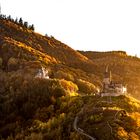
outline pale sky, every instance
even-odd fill
[[[15,18],[18,17],[22,17],[24,21],[28,21],[30,25],[32,22],[35,26],[35,31],[44,35],[45,34],[52,35],[57,39],[65,43],[76,50],[106,51],[118,50],[122,50],[127,51],[128,54],[134,55],[137,54],[140,58],[140,0],[0,0],[2,12],[3,14],[10,15]]]

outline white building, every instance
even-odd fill
[[[106,67],[106,70],[104,74],[103,85],[103,89],[101,93],[101,96],[116,96],[125,95],[127,92],[127,88],[124,86],[123,85],[121,82],[113,82],[112,79],[111,71],[108,71],[108,67]]]
[[[35,78],[38,78],[49,79],[48,70],[43,67],[42,68],[38,70],[37,75],[36,73]]]

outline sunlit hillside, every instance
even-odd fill
[[[106,66],[109,65],[109,69],[112,70],[112,76],[114,80],[118,81],[118,80],[127,85],[129,93],[136,97],[140,97],[138,94],[140,90],[140,83],[139,79],[140,75],[140,60],[129,56],[124,52],[109,52],[105,53],[85,52],[81,52],[74,50],[65,44],[59,41],[53,37],[45,36],[35,33],[33,25],[29,25],[21,19],[14,20],[13,18],[2,15],[0,17],[0,139],[3,140],[79,140],[85,140],[92,137],[93,139],[106,140],[140,140],[140,102],[127,94],[126,96],[112,97],[101,97],[99,91],[101,91],[103,87],[103,78]]]
[[[122,81],[123,83],[127,85],[128,91],[130,93],[135,97],[139,99],[140,99],[140,58],[136,57],[129,56],[125,53],[127,52],[120,51],[106,52],[84,52],[80,51],[80,53],[81,53],[87,57],[91,60],[92,60],[94,64],[98,65],[100,69],[100,71],[104,72],[104,68],[108,65],[110,70],[112,71],[112,73],[114,80],[118,81]]]
[[[96,67],[93,63],[93,62],[88,59],[88,58],[76,51],[75,51],[68,46],[61,42],[57,40],[52,36],[51,37],[47,36],[43,36],[32,31],[33,30],[28,29],[21,25],[9,20],[5,19],[1,19],[0,26],[1,33],[0,36],[2,39],[1,46],[8,42],[10,47],[10,44],[15,46],[15,48],[21,48],[21,52],[25,50],[26,51],[28,55],[30,55],[34,57],[37,55],[36,52],[37,50],[38,56],[37,60],[40,59],[44,61],[48,62],[46,57],[52,57],[49,59],[53,61],[52,62],[56,60],[57,62],[58,63],[65,64],[69,66],[71,66],[75,68],[80,68],[86,71],[92,71],[86,68],[90,66],[93,71],[95,66]],[[5,48],[8,47],[8,43],[6,46],[5,44]],[[15,56],[18,57],[20,56]]]

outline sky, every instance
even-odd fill
[[[22,17],[24,21],[28,21],[29,24],[35,24],[35,31],[44,35],[46,34],[50,36],[51,35],[76,50],[93,51],[103,51],[122,50],[127,52],[128,54],[140,57],[140,0],[0,0],[2,14],[10,15],[14,18],[18,17],[18,18]]]

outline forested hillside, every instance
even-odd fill
[[[92,60],[94,64],[98,65],[98,66],[103,74],[104,70],[104,67],[108,65],[110,70],[112,71],[113,79],[116,81],[120,81],[125,84],[127,85],[128,91],[132,95],[137,98],[140,99],[140,58],[136,57],[129,56],[125,53],[127,52],[120,51],[104,52],[86,52],[78,51],[87,57],[91,60]]]
[[[140,72],[140,62],[139,58],[131,57],[124,52],[108,52],[104,53],[92,52],[81,52],[74,50],[65,44],[52,37],[40,35],[34,31],[34,25],[28,25],[28,22],[24,22],[21,17],[18,21],[18,19],[13,19],[0,14],[0,139],[5,140],[80,140],[78,139],[84,140],[89,139],[81,133],[87,134],[94,138],[102,140],[129,140],[140,140],[140,102],[137,100],[129,96],[111,97],[113,98],[104,97],[100,97],[98,91],[101,91],[103,86],[102,82],[103,78],[103,74],[107,65],[109,65],[109,69],[112,70],[114,80],[122,82],[127,85],[129,93],[135,97],[140,98],[139,94],[140,80],[139,82]],[[42,69],[47,70],[47,78],[39,75]]]

